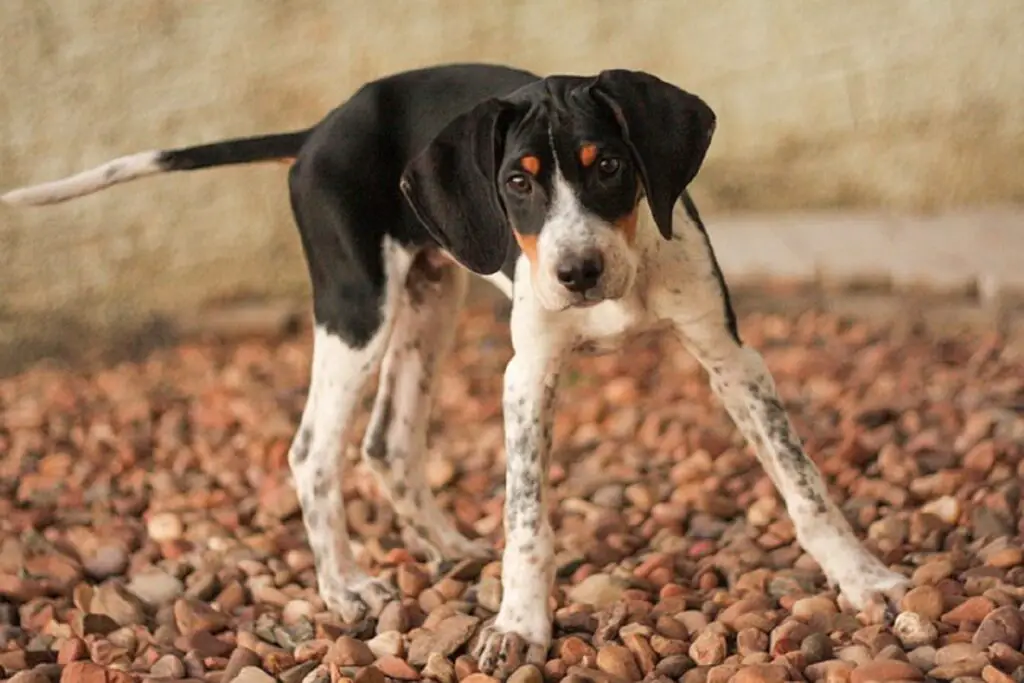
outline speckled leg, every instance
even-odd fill
[[[777,395],[773,380],[761,356],[756,350],[738,343],[727,331],[723,324],[706,319],[679,328],[686,345],[708,372],[711,385],[744,436],[755,449],[757,457],[782,496],[794,525],[799,543],[820,565],[829,581],[838,587],[849,602],[858,609],[865,609],[875,601],[896,600],[906,591],[907,579],[887,568],[860,543],[845,517],[832,500],[817,468],[805,452]]]
[[[506,368],[503,403],[507,454],[505,516],[505,546],[502,571],[503,596],[496,620],[481,633],[475,651],[482,671],[505,677],[515,666],[524,663],[543,665],[552,637],[552,616],[548,607],[554,579],[554,539],[547,508],[548,469],[552,435],[552,422],[559,373],[566,346],[564,338],[555,335],[557,328],[541,322],[534,303],[523,294],[516,297],[512,318],[512,337],[515,355]]]
[[[422,251],[413,261],[399,302],[393,329],[383,364],[374,408],[362,447],[363,458],[374,472],[402,522],[417,533],[422,548],[435,560],[490,556],[493,552],[487,544],[469,540],[456,529],[439,507],[427,481],[426,470],[426,439],[438,371],[452,344],[459,310],[467,288],[468,274],[438,252]]]

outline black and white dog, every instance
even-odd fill
[[[361,388],[382,362],[380,384],[362,451],[400,517],[439,558],[486,555],[489,549],[464,537],[445,519],[426,482],[424,464],[426,433],[438,366],[448,349],[470,271],[486,278],[513,299],[511,330],[514,355],[505,372],[504,403],[507,455],[503,597],[497,618],[479,638],[477,651],[483,671],[495,671],[511,660],[542,661],[551,641],[554,540],[545,511],[552,416],[560,369],[569,352],[612,345],[630,332],[661,326],[672,329],[707,370],[709,381],[783,497],[801,546],[820,564],[827,578],[858,608],[900,595],[908,582],[869,553],[856,538],[794,432],[759,353],[741,342],[729,297],[704,227],[686,189],[700,168],[715,128],[715,114],[701,99],[642,71],[609,70],[592,77],[536,75],[498,65],[451,65],[402,73],[369,83],[310,130],[125,156],[70,178],[10,192],[2,197],[10,204],[51,204],[149,174],[278,159],[291,160],[290,196],[312,282],[315,332],[309,397],[289,457],[324,601],[347,620],[380,608],[392,595],[391,588],[360,570],[352,555],[340,491],[341,451]]]

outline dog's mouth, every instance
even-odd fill
[[[589,309],[607,301],[619,297],[612,297],[608,296],[602,291],[596,289],[585,293],[577,295],[569,302],[566,308],[579,309]]]

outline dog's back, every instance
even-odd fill
[[[536,75],[522,70],[488,64],[450,64],[397,73],[368,83],[308,130],[230,139],[176,149],[158,149],[126,155],[66,178],[10,191],[0,197],[7,204],[48,205],[87,195],[117,184],[164,172],[197,170],[219,166],[294,159],[310,139],[322,141],[328,136],[354,144],[328,145],[349,152],[363,146],[379,166],[401,165],[430,141],[449,120],[485,99],[505,95],[540,78]]]

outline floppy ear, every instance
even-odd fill
[[[420,154],[408,164],[400,181],[400,188],[415,214],[431,234],[458,262],[476,273],[487,275],[497,272],[503,265],[511,238],[509,223],[497,192],[496,175],[503,152],[504,140],[513,112],[512,104],[492,98],[451,121]]]
[[[600,73],[590,87],[591,95],[610,108],[621,129],[624,139],[631,150],[647,195],[653,217],[662,235],[667,239],[672,236],[672,210],[683,191],[696,175],[703,161],[716,125],[716,118],[711,108],[698,97],[644,72],[621,70],[607,70]]]

